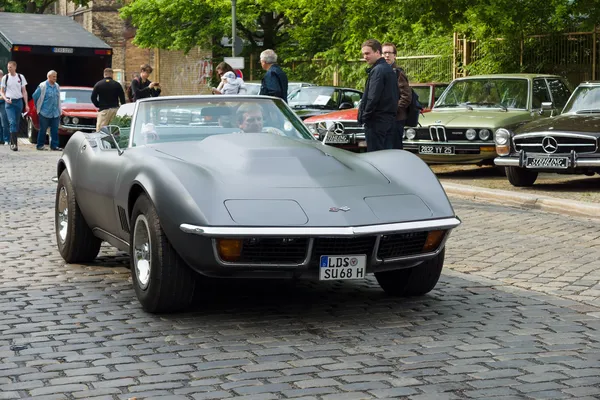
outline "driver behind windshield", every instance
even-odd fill
[[[236,118],[239,127],[243,132],[248,133],[262,133],[263,125],[263,118],[262,109],[259,105],[255,104],[244,104],[239,107],[236,113]]]

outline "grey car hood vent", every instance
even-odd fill
[[[387,185],[390,181],[374,167],[345,151],[329,147],[312,140],[298,140],[271,134],[238,134],[214,135],[198,142],[189,142],[189,146],[183,146],[179,143],[167,143],[156,146],[156,150],[202,169],[224,183],[276,188],[310,187],[320,188],[376,185]]]

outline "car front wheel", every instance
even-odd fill
[[[196,284],[197,275],[181,258],[174,249],[162,229],[156,209],[147,196],[142,195],[135,202],[131,216],[130,253],[132,281],[138,299],[145,310],[152,313],[177,311],[186,308],[191,304]]]
[[[92,231],[85,220],[81,212],[75,197],[75,192],[68,172],[65,169],[59,177],[58,182],[55,203],[55,229],[58,248],[61,255],[67,263],[77,263],[93,261],[97,257],[102,241],[93,235]]]
[[[538,172],[529,170],[523,168],[515,167],[506,167],[506,174],[509,181],[513,186],[519,187],[523,187],[532,186],[536,180],[538,176]]]
[[[30,143],[35,144],[37,143],[38,136],[38,132],[34,125],[34,124],[31,117],[27,117],[27,135]]]
[[[389,295],[402,297],[417,296],[423,295],[431,291],[436,285],[439,279],[443,267],[445,252],[445,247],[438,255],[430,259],[415,267],[390,271],[375,273],[375,276],[381,288]]]

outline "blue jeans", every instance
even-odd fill
[[[39,114],[39,125],[40,129],[38,133],[37,144],[37,148],[43,148],[45,143],[47,129],[50,127],[50,147],[53,149],[59,147],[58,132],[59,125],[59,121],[60,117],[49,118],[42,116],[44,115]]]
[[[0,142],[3,141],[8,143],[10,139],[10,135],[9,124],[5,107],[5,101],[1,99],[0,104]]]
[[[10,133],[19,133],[19,128],[21,117],[21,113],[23,109],[23,98],[20,99],[12,99],[12,103],[5,102],[5,108],[9,124],[10,129]]]

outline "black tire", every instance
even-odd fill
[[[155,207],[146,195],[141,195],[136,201],[133,208],[131,218],[130,248],[131,272],[134,289],[138,299],[145,310],[152,313],[171,312],[187,308],[191,304],[196,286],[197,275],[181,258],[176,252],[168,240],[161,226]]]
[[[33,144],[37,144],[38,135],[38,131],[35,127],[31,118],[32,117],[28,117],[26,118],[27,132],[27,136],[29,140],[29,142]]]
[[[506,177],[506,167],[500,166],[495,166],[495,168],[499,176],[504,177]]]
[[[98,255],[102,241],[93,235],[92,231],[85,220],[76,201],[75,194],[70,177],[66,169],[60,176],[58,180],[55,204],[55,230],[58,248],[61,255],[67,263],[81,263],[93,261]]]
[[[523,168],[515,167],[506,167],[506,174],[509,181],[513,186],[518,187],[527,187],[532,186],[536,180],[538,176],[538,172],[529,170]]]
[[[64,148],[65,148],[67,143],[70,138],[70,136],[68,135],[60,135],[59,133],[58,137],[59,143],[59,147]]]
[[[435,257],[430,259],[415,267],[411,268],[375,273],[375,276],[380,286],[388,295],[404,297],[415,296],[421,296],[431,291],[436,285],[439,279],[443,267],[445,252],[445,248]]]

